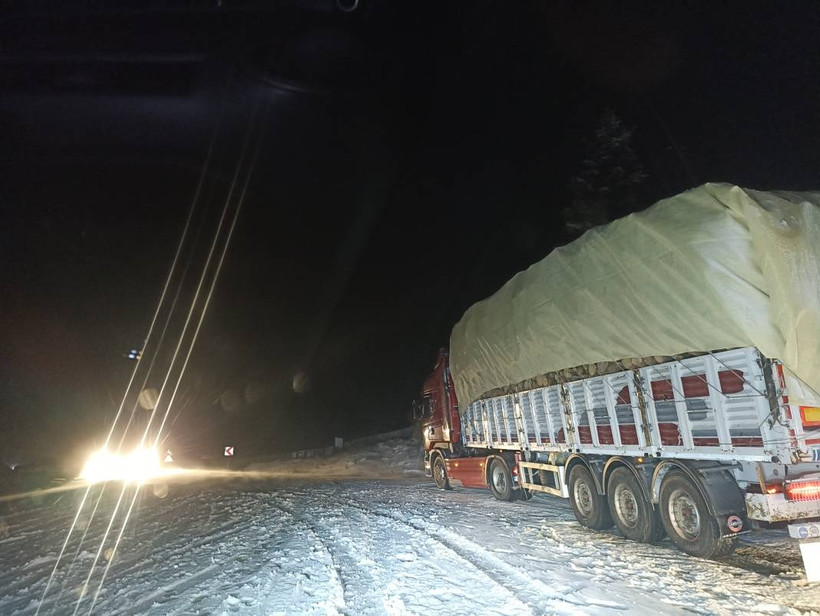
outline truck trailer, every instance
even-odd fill
[[[449,349],[440,350],[433,372],[423,385],[419,407],[425,452],[425,470],[439,488],[489,488],[496,499],[507,501],[543,495],[567,498],[579,523],[596,531],[616,526],[626,538],[652,544],[667,536],[677,547],[694,556],[714,558],[730,554],[741,535],[757,527],[783,523],[800,543],[808,580],[820,580],[820,193],[760,192],[722,184],[707,184],[588,233],[516,276],[491,297],[469,308],[452,332]]]

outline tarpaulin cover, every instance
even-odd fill
[[[461,405],[500,388],[509,390],[535,377],[585,364],[753,346],[769,358],[777,358],[814,389],[820,392],[820,192],[761,192],[724,184],[707,184],[658,203],[648,209],[594,229],[513,277],[495,294],[469,308],[451,334],[451,369]]]

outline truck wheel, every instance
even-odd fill
[[[613,523],[605,496],[598,495],[594,479],[590,471],[582,464],[578,464],[570,470],[569,487],[570,503],[576,518],[581,525],[596,530],[603,530],[611,527]]]
[[[671,472],[664,478],[660,491],[659,503],[662,522],[671,541],[683,551],[694,556],[705,558],[714,558],[724,556],[733,552],[737,539],[733,537],[722,538],[717,521],[709,512],[706,502],[698,489],[689,478],[679,472]]]
[[[639,483],[634,475],[628,468],[620,467],[613,471],[608,482],[607,493],[607,500],[612,518],[619,529],[628,539],[648,543],[654,543],[660,540],[664,534],[664,528],[658,513],[646,499]]]
[[[441,455],[435,455],[432,468],[432,475],[436,486],[440,489],[449,490],[451,487],[446,472],[446,467],[444,459]]]
[[[493,459],[489,468],[489,486],[493,495],[497,500],[504,501],[511,501],[513,497],[512,478],[508,467],[500,459]]]

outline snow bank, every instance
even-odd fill
[[[421,442],[409,436],[395,437],[382,440],[380,435],[351,442],[328,457],[316,457],[301,459],[281,459],[276,461],[252,464],[245,470],[252,471],[274,471],[278,473],[284,472],[300,477],[351,479],[376,478],[398,478],[423,475],[423,454]]]

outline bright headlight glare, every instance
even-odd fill
[[[93,483],[108,481],[141,482],[162,473],[158,452],[154,448],[140,447],[127,454],[112,453],[104,449],[96,452],[90,456],[81,473],[80,478]]]

